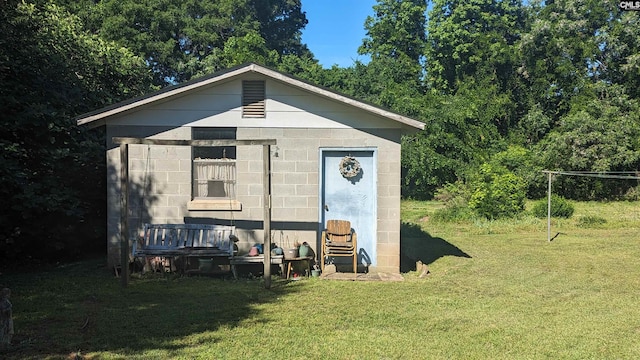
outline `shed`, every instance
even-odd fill
[[[114,137],[128,137],[173,140],[204,140],[227,139],[238,140],[275,139],[277,144],[271,147],[271,204],[271,241],[283,247],[299,242],[308,242],[317,254],[320,247],[320,234],[329,219],[349,220],[358,236],[358,266],[360,271],[400,273],[400,189],[401,135],[425,128],[423,123],[259,65],[251,63],[233,68],[100,109],[76,118],[80,126],[106,127],[107,191],[107,249],[110,267],[119,263],[121,214],[120,197],[120,147],[112,141]],[[202,223],[235,225],[240,253],[247,251],[253,244],[263,242],[263,215],[264,203],[262,183],[263,157],[262,148],[249,146],[199,147],[137,144],[129,148],[129,205],[127,218],[133,233],[144,223]],[[356,176],[346,176],[341,164],[345,158],[355,159],[359,165]]]

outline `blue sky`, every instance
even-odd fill
[[[341,67],[350,67],[356,59],[365,62],[368,58],[358,55],[357,50],[366,34],[364,24],[366,17],[373,15],[373,7],[377,0],[302,0],[302,9],[306,14],[308,24],[302,32],[302,42],[308,46],[323,67],[328,68],[335,64]]]

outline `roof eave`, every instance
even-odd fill
[[[190,82],[161,90],[155,93],[115,104],[92,113],[88,113],[75,118],[79,126],[90,124],[91,128],[105,124],[105,118],[131,111],[139,107],[160,101],[178,95],[249,72],[254,72],[297,87],[326,98],[348,104],[379,116],[391,119],[402,124],[406,127],[423,130],[426,125],[421,122],[381,108],[317,86],[256,64],[252,63],[243,65]]]
[[[148,95],[117,103],[98,110],[94,112],[81,115],[76,118],[77,124],[80,126],[115,115],[123,113],[145,105],[160,101],[201,87],[233,77],[248,71],[247,66],[230,69],[231,70],[220,73],[217,73],[209,77],[202,78],[195,81],[179,85],[171,86],[159,91]]]
[[[322,88],[317,86],[270,69],[258,65],[252,64],[255,65],[254,71],[277,80],[293,85],[297,87],[314,93],[321,96],[357,107],[371,113],[394,120],[408,126],[415,128],[419,130],[423,130],[425,125],[424,123],[381,108],[349,97],[327,89]]]

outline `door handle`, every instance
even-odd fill
[[[329,209],[328,205],[325,204],[324,207],[325,211],[329,211]]]

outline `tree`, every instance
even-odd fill
[[[520,0],[501,1],[493,0],[466,0],[460,1],[436,0],[429,14],[426,56],[426,71],[428,86],[432,91],[450,95],[472,90],[482,92],[484,88],[489,87],[495,95],[487,98],[484,106],[492,110],[495,116],[491,121],[502,135],[507,136],[522,113],[526,113],[526,104],[520,101],[526,91],[516,72],[520,61],[516,45],[525,26],[525,10]]]
[[[361,55],[366,54],[371,55],[373,59],[381,57],[396,59],[406,58],[416,63],[420,62],[423,57],[425,44],[426,1],[420,0],[403,1],[399,0],[378,0],[373,9],[375,13],[374,17],[368,16],[364,25],[367,35],[358,51]]]
[[[584,92],[590,90],[589,84],[597,80],[599,62],[602,44],[599,39],[600,28],[611,18],[610,3],[597,0],[574,1],[564,0],[557,0],[543,4],[534,3],[531,9],[531,27],[523,35],[517,47],[522,55],[522,64],[517,71],[529,90],[531,104],[539,104],[545,115],[556,121],[570,111],[571,105],[577,96],[585,96]]]
[[[426,1],[422,0],[401,1],[397,0],[378,0],[373,9],[375,13],[374,17],[367,17],[364,26],[367,31],[367,36],[358,50],[359,55],[371,55],[370,65],[378,70],[390,67],[400,72],[394,72],[394,76],[390,78],[378,77],[387,85],[395,84],[407,88],[412,88],[414,92],[421,89],[423,76],[422,65],[425,43]]]
[[[560,125],[551,131],[536,147],[541,166],[549,170],[593,171],[599,172],[618,171],[636,171],[640,166],[640,104],[637,100],[627,97],[622,86],[596,83],[593,90],[598,96],[581,106],[574,106],[571,112],[561,118]],[[555,185],[562,196],[578,199],[600,199],[621,196],[631,187],[637,185],[637,182],[611,181],[603,182],[598,180],[570,177],[560,177]]]
[[[262,46],[269,50],[275,50],[279,55],[292,54],[300,56],[312,56],[307,47],[300,43],[301,31],[307,22],[299,0],[101,0],[89,12],[85,12],[90,29],[105,39],[115,41],[142,56],[153,70],[155,84],[162,86],[188,80],[196,74],[202,74],[205,69],[222,69],[229,63],[229,49],[226,56],[221,55],[227,44],[233,47]],[[219,60],[224,63],[215,64]]]
[[[611,19],[604,24],[597,33],[597,42],[601,51],[599,58],[593,63],[595,76],[597,75],[599,79],[624,86],[626,91],[632,99],[640,97],[640,20],[636,13],[630,11],[622,12],[616,8],[610,9]]]
[[[253,62],[260,63],[267,66],[276,66],[279,62],[280,55],[274,50],[269,50],[266,45],[265,40],[255,31],[249,31],[245,36],[239,37],[233,36],[226,41],[222,49],[217,49],[205,58],[201,60],[194,59],[190,59],[190,63],[197,63],[191,67],[202,69],[193,75],[200,76],[215,72],[248,62]]]
[[[418,117],[425,119],[426,126],[425,130],[415,135],[407,136],[403,139],[403,152],[402,156],[403,166],[403,195],[412,197],[430,199],[438,187],[464,178],[469,169],[485,161],[493,153],[504,147],[504,142],[493,121],[503,112],[502,94],[496,92],[496,88],[491,86],[477,87],[470,83],[468,89],[465,85],[456,95],[430,94],[422,98],[422,111]]]
[[[328,87],[333,87],[329,85],[325,79],[325,73],[329,73],[318,63],[318,61],[310,57],[301,57],[294,55],[285,55],[280,57],[280,61],[277,65],[278,70],[282,72],[296,76],[316,84],[323,84]]]
[[[307,46],[301,42],[301,31],[307,25],[308,21],[305,14],[302,9],[300,0],[252,0],[252,5],[260,25],[260,36],[265,39],[265,44],[268,49],[274,50],[281,55],[295,55],[304,58],[313,57]]]
[[[0,195],[7,205],[0,212],[0,259],[17,254],[26,261],[30,257],[54,257],[72,254],[82,249],[85,242],[96,237],[94,232],[103,227],[88,220],[96,218],[100,222],[99,214],[103,213],[104,181],[104,141],[96,131],[89,133],[75,126],[72,118],[77,115],[128,97],[139,95],[148,91],[151,78],[143,60],[125,49],[84,32],[78,18],[71,15],[49,1],[40,1],[38,5],[24,2],[14,2],[0,8],[0,106],[2,134],[0,138]]]
[[[518,60],[515,46],[525,25],[525,13],[520,0],[499,1],[495,0],[434,0],[429,16],[426,54],[427,58],[427,74],[429,83],[434,89],[450,94],[455,93],[462,82],[473,82],[477,79],[486,83],[487,79],[498,84],[502,92],[514,86],[513,79]]]

